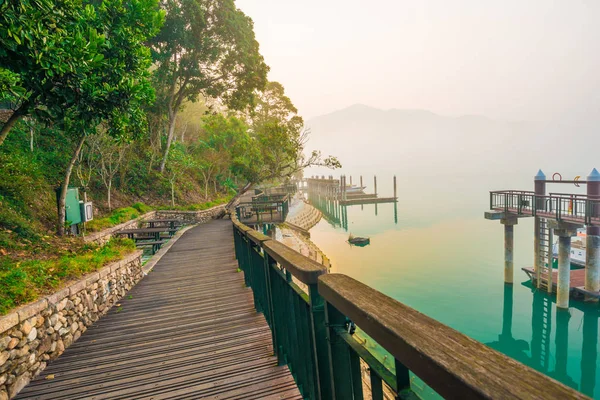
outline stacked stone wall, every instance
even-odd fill
[[[209,209],[198,211],[181,211],[173,210],[156,211],[155,217],[158,219],[176,219],[185,224],[201,224],[221,216],[225,213],[225,205],[220,205]]]
[[[94,323],[125,295],[143,276],[141,261],[141,251],[136,251],[122,260],[106,266],[71,285],[45,298],[16,310],[0,318],[0,400],[12,398],[34,377],[44,370],[48,362],[58,357]]]

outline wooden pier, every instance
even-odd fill
[[[270,331],[263,316],[254,309],[251,289],[245,287],[243,274],[237,272],[230,220],[217,220],[192,229],[184,234],[141,282],[115,307],[91,328],[21,392],[17,399],[188,399],[210,398],[229,399],[302,398],[287,366],[279,366],[273,351]]]
[[[323,176],[319,177],[315,176],[306,179],[308,193],[336,201],[341,205],[354,205],[369,204],[390,203],[397,202],[397,192],[396,177],[393,178],[394,186],[394,193],[392,197],[380,197],[377,192],[377,177],[374,177],[373,185],[374,193],[365,193],[362,188],[364,189],[362,175],[360,178],[360,186],[352,186],[352,177],[350,177],[350,184],[348,184],[347,176],[343,175],[339,179],[335,179],[331,176],[327,177]]]
[[[585,289],[585,269],[570,270],[569,288],[572,296],[582,298],[586,296],[592,296],[590,297],[600,298],[600,293],[589,291]],[[529,277],[534,286],[538,286],[534,267],[524,267],[522,269]],[[552,288],[552,292],[557,293],[558,270],[553,270]]]

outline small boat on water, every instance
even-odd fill
[[[576,237],[572,238],[570,259],[572,267],[585,267],[586,263],[586,234],[585,230],[579,230]],[[558,253],[558,242],[553,243],[553,262],[555,268],[557,267]]]
[[[350,235],[348,239],[348,243],[349,243],[356,246],[363,247],[370,244],[370,238],[366,237],[356,237],[352,235]]]

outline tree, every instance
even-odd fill
[[[114,137],[134,136],[144,132],[146,120],[143,107],[154,99],[154,93],[150,84],[148,71],[151,61],[150,54],[144,43],[158,31],[162,19],[156,0],[105,0],[94,7],[87,5],[85,23],[92,37],[102,36],[94,58],[97,62],[92,65],[78,65],[79,76],[65,90],[63,108],[55,110],[54,114],[58,120],[63,122],[64,129],[72,134],[76,139],[77,144],[66,170],[60,193],[58,209],[58,235],[64,235],[65,201],[71,173],[87,134],[95,132],[96,128],[103,121],[109,134]],[[102,32],[101,36],[95,32]]]
[[[104,185],[107,190],[107,205],[109,210],[112,210],[111,199],[111,193],[114,178],[122,166],[125,154],[128,148],[128,143],[115,140],[104,132],[94,135],[92,151],[94,152],[97,158],[97,164],[99,165],[98,172]]]
[[[167,180],[169,181],[171,192],[171,205],[175,207],[175,185],[182,175],[185,174],[188,169],[192,167],[193,162],[190,156],[186,153],[185,148],[182,144],[178,143],[173,146],[172,152],[170,152],[168,161],[166,165],[166,170]]]
[[[102,62],[97,50],[103,44],[103,37],[87,24],[93,13],[93,9],[84,8],[82,0],[7,0],[0,3],[0,81],[13,82],[10,86],[11,102],[13,113],[0,130],[0,145],[4,142],[10,130],[21,117],[32,113],[51,119],[54,111],[64,110],[65,103],[74,95],[73,84]]]
[[[324,166],[335,169],[342,166],[334,156],[323,157],[319,151],[312,151],[309,156],[305,156],[305,148],[310,132],[304,125],[303,119],[297,113],[297,109],[286,95],[283,86],[277,82],[269,82],[264,90],[256,94],[256,106],[248,113],[248,122],[250,126],[248,151],[246,156],[240,154],[233,165],[238,175],[245,179],[246,183],[234,198],[232,202],[255,184],[275,179],[288,178],[300,171],[311,166]]]
[[[185,100],[195,102],[200,96],[221,101],[232,110],[240,109],[252,103],[255,91],[264,87],[268,68],[259,52],[259,45],[255,39],[252,20],[236,7],[233,0],[163,0],[162,4],[166,12],[166,19],[163,30],[150,42],[156,67],[154,77],[159,103],[168,117],[168,128],[166,145],[160,168],[163,172],[173,138],[177,116]]]

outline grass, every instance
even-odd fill
[[[129,221],[135,219],[152,210],[152,208],[142,203],[136,203],[129,207],[116,209],[109,215],[105,217],[92,220],[86,224],[86,229],[91,232],[97,232]]]
[[[16,261],[10,258],[0,259],[0,315],[4,315],[12,309],[19,306],[35,300],[39,297],[54,291],[67,281],[72,280],[99,269],[110,262],[121,259],[127,254],[135,250],[135,244],[129,239],[113,239],[104,246],[86,245],[77,253],[64,255],[46,259],[36,259],[21,261]]]

